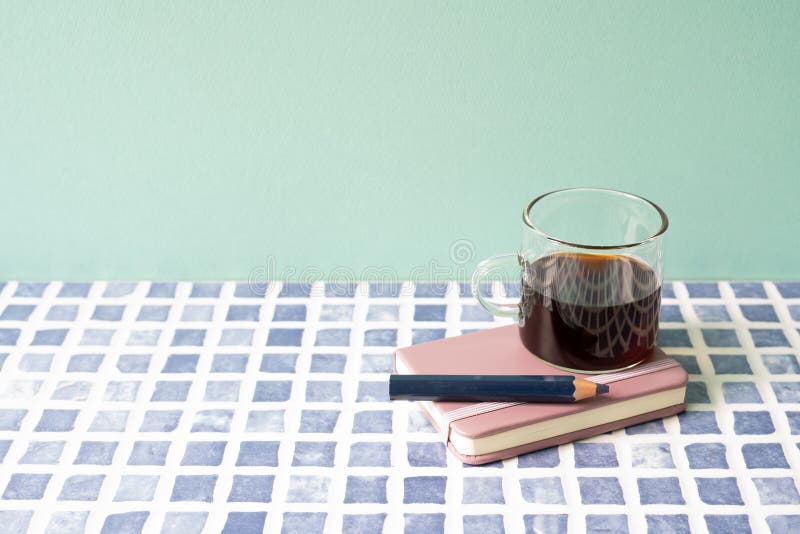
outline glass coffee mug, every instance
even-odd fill
[[[522,247],[517,253],[494,255],[478,264],[472,278],[472,291],[482,306],[493,315],[517,318],[521,341],[529,351],[554,367],[569,371],[592,374],[616,371],[632,367],[645,360],[654,348],[657,334],[663,273],[662,238],[669,225],[665,211],[652,202],[636,195],[607,189],[573,188],[546,193],[531,201],[524,210]],[[519,266],[521,270],[521,299],[517,305],[496,304],[481,293],[481,283],[489,273],[509,266]]]

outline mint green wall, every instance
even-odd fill
[[[587,184],[635,191],[660,203],[672,218],[666,257],[668,278],[800,278],[800,2],[682,2],[220,2],[132,2],[0,3],[0,177],[3,195],[0,278],[51,279],[129,278],[242,279],[273,256],[278,267],[316,265],[329,274],[334,267],[392,266],[403,276],[432,259],[446,265],[451,242],[462,237],[474,241],[477,257],[514,249],[518,241],[521,207],[531,197],[554,188]]]

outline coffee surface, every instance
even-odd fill
[[[660,285],[657,274],[644,262],[630,256],[601,254],[585,254],[558,252],[525,264],[523,271],[521,303],[524,319],[520,332],[522,342],[530,351],[545,360],[560,366],[580,370],[595,371],[623,368],[643,360],[655,346],[660,305]]]

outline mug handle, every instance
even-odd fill
[[[520,303],[514,304],[498,304],[487,299],[480,291],[480,286],[483,278],[492,271],[504,267],[514,266],[521,267],[521,256],[517,253],[505,253],[492,256],[485,259],[478,264],[473,274],[471,281],[472,292],[474,296],[485,310],[492,314],[500,317],[515,318],[521,323],[523,319],[522,309]]]

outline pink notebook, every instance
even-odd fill
[[[629,370],[604,375],[577,375],[594,381],[609,384],[610,393],[573,404],[427,402],[419,402],[427,416],[442,435],[449,449],[461,460],[470,464],[481,464],[588,437],[681,412],[685,407],[687,374],[676,361],[657,349],[648,360]],[[531,354],[520,342],[517,325],[511,325],[398,349],[394,355],[394,371],[399,374],[551,374],[558,375],[571,374],[549,366]]]

